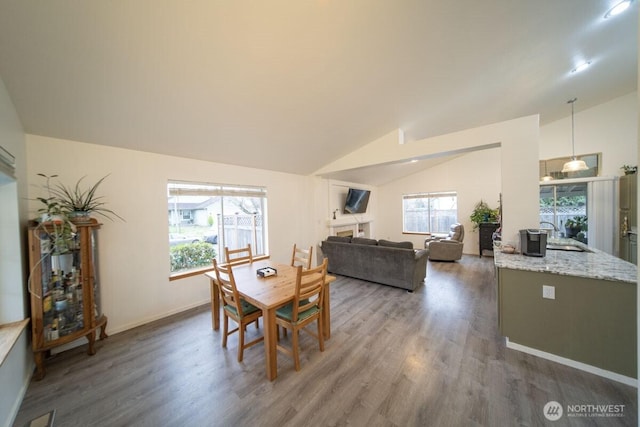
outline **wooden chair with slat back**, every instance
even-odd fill
[[[295,266],[300,265],[307,270],[311,268],[312,258],[312,254],[313,246],[310,246],[309,249],[298,248],[295,243],[293,246],[293,251],[292,255],[291,266]]]
[[[262,315],[262,311],[258,308],[244,300],[240,298],[235,282],[231,264],[224,267],[218,264],[214,258],[213,262],[219,289],[220,297],[223,307],[224,319],[222,347],[226,349],[227,337],[236,331],[239,335],[238,356],[238,361],[242,363],[244,349],[252,346],[264,340],[264,335],[245,344],[245,330],[247,325],[253,322],[257,322]],[[228,321],[230,317],[237,324],[237,328],[229,331]]]
[[[328,261],[326,257],[321,266],[307,270],[303,270],[301,265],[297,267],[296,288],[293,302],[276,310],[276,324],[292,331],[292,344],[291,349],[285,347],[278,343],[277,349],[294,358],[296,372],[300,370],[299,351],[298,345],[299,331],[303,330],[318,340],[320,352],[324,351],[324,340],[322,318],[322,309],[323,295],[327,270]],[[315,320],[317,324],[317,334],[305,327]]]
[[[252,250],[251,249],[251,244],[247,244],[247,247],[235,249],[230,249],[227,247],[225,247],[225,257],[227,264],[232,265],[251,263],[253,262]]]

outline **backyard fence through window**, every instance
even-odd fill
[[[457,221],[457,193],[453,192],[439,192],[437,193],[419,193],[403,195],[403,232],[420,234],[427,233],[447,233],[452,225]]]

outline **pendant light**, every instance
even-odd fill
[[[583,160],[577,160],[575,153],[574,130],[574,104],[577,98],[575,98],[566,102],[571,104],[571,107],[572,141],[572,160],[564,164],[562,171],[563,173],[581,171],[590,169]]]

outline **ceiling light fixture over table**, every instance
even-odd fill
[[[572,152],[572,160],[564,164],[562,171],[563,173],[579,171],[588,170],[589,168],[583,160],[577,160],[575,153],[574,130],[574,104],[577,99],[577,97],[566,102],[571,104],[571,118]]]

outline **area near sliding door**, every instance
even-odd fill
[[[555,233],[559,237],[565,237],[575,239],[601,250],[614,255],[616,244],[617,204],[616,187],[617,177],[595,177],[593,178],[569,179],[549,181],[540,184],[540,228],[553,228],[548,223],[552,224],[558,229]]]

